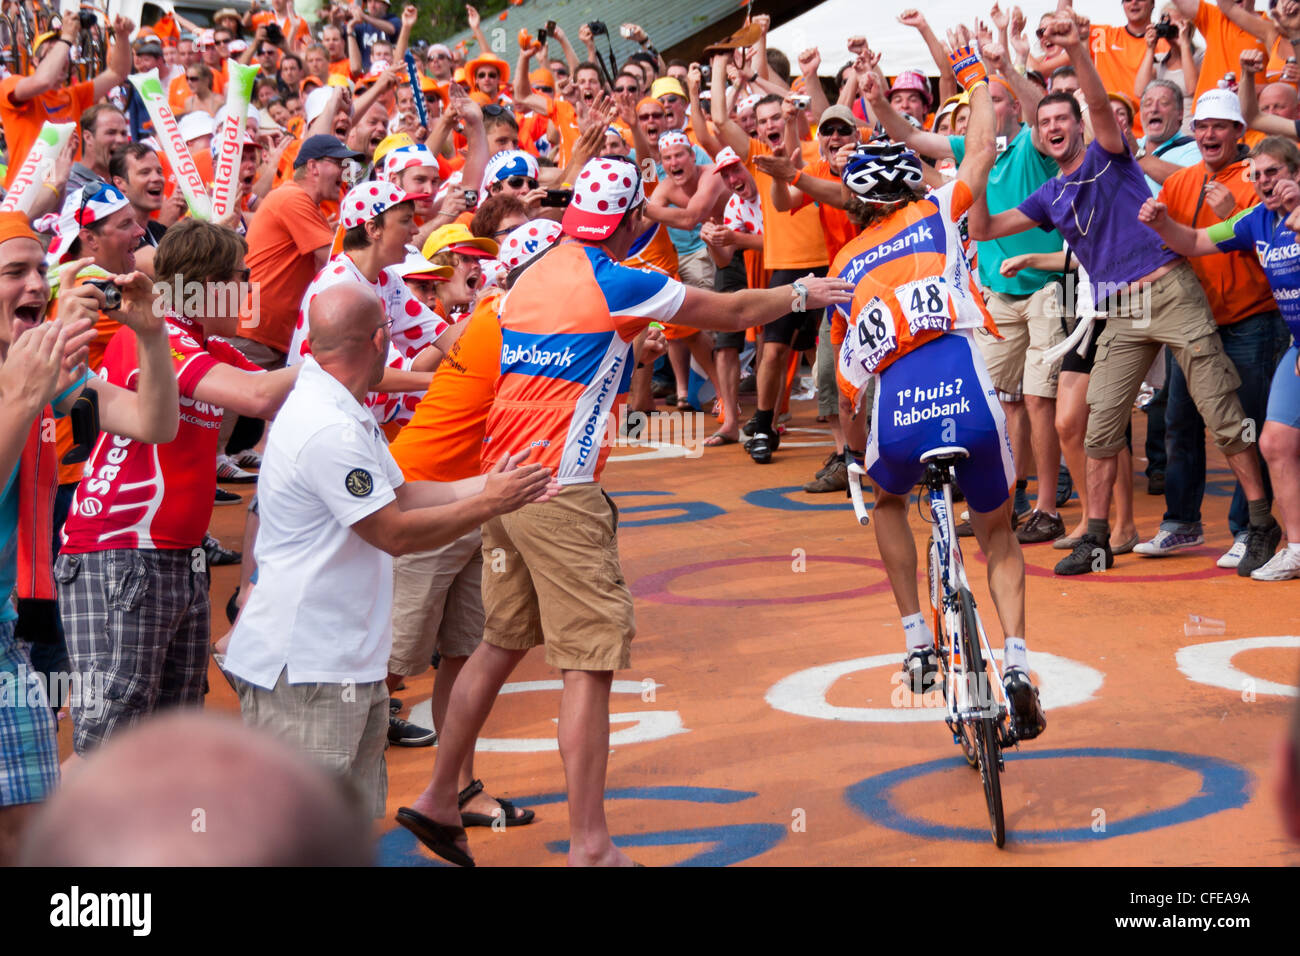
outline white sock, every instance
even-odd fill
[[[908,651],[919,648],[933,647],[934,641],[934,636],[924,618],[923,614],[919,612],[902,618],[901,620],[905,636],[905,643]]]
[[[1023,638],[1007,636],[1004,640],[1004,648],[1003,667],[1004,671],[1013,668],[1018,668],[1028,673],[1027,650],[1026,644]]]

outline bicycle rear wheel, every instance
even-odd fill
[[[996,846],[1002,848],[1005,842],[1005,823],[1000,780],[1001,752],[997,718],[992,716],[981,716],[970,721],[977,749],[979,769],[987,806],[991,835]],[[982,656],[973,597],[964,587],[959,593],[963,647],[968,678],[973,678],[976,686],[970,690],[985,715],[994,709],[990,671]]]
[[[946,619],[943,609],[943,585],[940,575],[936,552],[937,545],[932,539],[927,554],[927,578],[930,588],[930,596],[933,612],[933,627],[936,640],[936,649],[941,671],[941,691],[946,701],[948,691],[948,681],[953,678],[951,657],[952,637],[947,631]],[[979,763],[978,745],[971,726],[963,721],[954,722],[949,718],[948,723],[970,768],[977,768]]]

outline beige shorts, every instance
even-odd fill
[[[1090,410],[1085,441],[1086,454],[1095,458],[1109,458],[1126,445],[1125,434],[1140,386],[1162,344],[1168,347],[1186,377],[1188,391],[1217,446],[1227,456],[1248,448],[1246,437],[1250,432],[1236,391],[1240,385],[1238,373],[1224,351],[1209,304],[1194,272],[1186,262],[1181,262],[1173,271],[1146,285],[1140,295],[1134,295],[1125,307],[1112,311],[1100,336],[1087,394]]]
[[[547,664],[558,669],[609,671],[630,667],[630,644],[635,633],[633,602],[623,576],[617,546],[617,509],[598,483],[566,485],[555,498],[490,520],[483,527],[483,601],[486,617],[483,641],[508,650],[525,650],[545,643]]]
[[[678,257],[678,273],[680,280],[686,284],[713,291],[716,268],[708,253],[707,248],[702,248],[691,253]]]
[[[393,645],[388,668],[391,673],[409,676],[421,674],[428,668],[435,650],[444,658],[467,658],[482,640],[484,615],[481,591],[482,561],[482,535],[478,528],[440,548],[394,558]]]
[[[389,695],[384,681],[355,684],[314,683],[288,684],[287,669],[282,672],[274,689],[269,691],[235,678],[243,718],[247,726],[264,730],[298,748],[329,771],[347,780],[374,818],[384,818],[388,786],[385,756],[389,718]]]
[[[994,387],[1001,392],[1055,399],[1061,360],[1049,364],[1043,352],[1065,339],[1066,334],[1061,326],[1061,285],[1053,281],[1032,295],[1024,297],[1007,296],[988,290],[984,290],[985,302],[1003,338],[999,339],[981,329],[976,340]]]

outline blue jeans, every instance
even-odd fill
[[[1201,508],[1206,486],[1206,458],[1204,424],[1187,389],[1185,377],[1177,362],[1170,362],[1165,425],[1167,460],[1165,494],[1167,508],[1160,526],[1160,530],[1190,534],[1202,534]],[[1257,437],[1265,419],[1268,394],[1272,376],[1287,339],[1286,327],[1277,310],[1255,315],[1236,323],[1218,328],[1225,352],[1236,368],[1242,383],[1237,391],[1246,418],[1253,421]],[[1245,531],[1250,523],[1246,498],[1239,482],[1235,489],[1229,511],[1229,527],[1234,536]],[[1267,501],[1272,502],[1272,490],[1267,471],[1260,459]]]

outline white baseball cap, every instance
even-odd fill
[[[1216,119],[1229,121],[1245,127],[1245,122],[1237,94],[1229,90],[1221,89],[1211,89],[1202,94],[1197,100],[1193,120],[1193,126],[1202,121]]]

